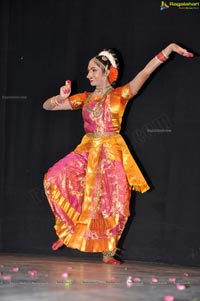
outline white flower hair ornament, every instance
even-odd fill
[[[117,68],[117,65],[113,56],[111,53],[105,50],[101,51],[98,55],[99,56],[103,56],[107,57],[113,67]]]
[[[117,80],[118,76],[118,70],[117,65],[113,56],[111,53],[105,50],[101,51],[98,55],[99,56],[103,56],[107,58],[111,64],[109,71],[109,74],[108,79],[110,84],[111,84]]]

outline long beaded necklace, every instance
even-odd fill
[[[100,115],[99,112],[100,107],[104,99],[109,93],[112,89],[113,91],[113,87],[109,87],[103,95],[99,100],[96,106],[94,107],[96,108],[91,109],[89,106],[89,102],[92,97],[92,94],[90,94],[86,100],[86,107],[87,111],[88,111],[94,114],[95,118],[96,117]]]

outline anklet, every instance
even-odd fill
[[[103,256],[112,257],[116,254],[117,249],[112,250],[114,251],[108,251],[102,252]]]

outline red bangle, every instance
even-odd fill
[[[162,51],[155,56],[155,57],[158,61],[162,63],[168,60],[169,57]]]

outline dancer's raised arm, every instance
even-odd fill
[[[189,52],[185,49],[178,45],[174,43],[171,43],[166,47],[152,59],[147,63],[147,64],[129,83],[131,91],[133,95],[136,95],[140,89],[153,72],[163,63],[167,60],[169,59],[169,55],[173,52],[175,52],[178,54],[189,58],[194,56],[193,53]]]

